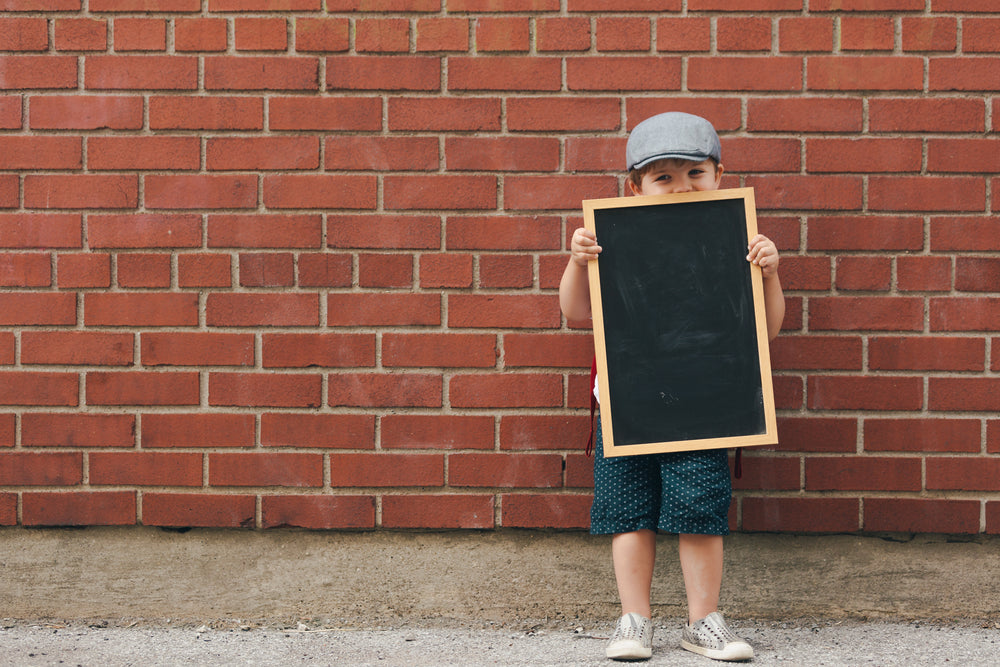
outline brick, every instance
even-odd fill
[[[210,486],[245,486],[318,487],[323,485],[323,458],[321,454],[303,453],[254,452],[256,453],[209,453],[208,458],[208,478]]]
[[[86,400],[88,405],[98,405],[175,406],[199,404],[200,384],[198,372],[162,372],[124,371],[122,372],[87,372],[86,377]]]
[[[923,304],[921,299],[916,297],[818,297],[810,300],[810,330],[837,330],[841,331],[854,330],[914,331],[920,331],[923,327]]]
[[[4,493],[0,495],[0,525],[12,526],[17,524],[17,512],[18,496],[14,493]]]
[[[4,175],[0,175],[0,208],[18,208],[21,200],[19,189],[19,176],[16,174],[8,174]]]
[[[923,247],[923,222],[920,217],[874,216],[809,216],[807,230],[807,245],[809,250],[829,251],[833,250],[886,251],[892,250],[903,251],[920,251]]]
[[[144,195],[145,205],[152,209],[197,209],[254,208],[257,204],[258,193],[256,176],[239,174],[233,175],[197,174],[186,175],[182,174],[149,174],[144,177],[145,188]]]
[[[385,495],[382,500],[382,528],[494,529],[493,496],[448,494],[446,495]]]
[[[238,171],[301,170],[319,168],[319,153],[320,145],[317,137],[281,136],[267,137],[238,138],[232,137],[209,138],[206,142],[206,169],[211,170]]]
[[[334,487],[439,487],[444,485],[444,456],[440,454],[398,453],[386,453],[330,453],[330,484]]]
[[[47,136],[2,136],[0,140],[0,169],[9,170],[73,170],[82,168],[82,141],[77,137]]]
[[[801,59],[797,58],[778,56],[756,57],[752,56],[693,56],[688,59],[687,85],[690,90],[699,91],[721,91],[738,90],[761,91],[797,91],[803,88],[803,67]],[[809,82],[812,88],[813,82],[810,75]]]
[[[184,528],[197,527],[226,528],[251,528],[255,526],[256,518],[256,500],[254,495],[215,495],[195,493],[190,494],[172,493],[143,493],[142,521],[143,525]]]
[[[223,91],[238,90],[317,91],[319,87],[319,61],[314,57],[286,56],[205,56],[204,61],[204,85],[206,90],[216,90]]]
[[[968,132],[982,132],[985,128],[985,107],[979,100],[954,97],[933,97],[931,98],[872,98],[869,103],[869,127],[871,132],[938,132],[945,133]]]
[[[297,17],[294,23],[296,51],[301,52],[344,52],[348,50],[350,45],[350,24],[347,18],[321,18]]]
[[[154,96],[149,98],[149,126],[151,130],[259,130],[263,129],[263,100],[259,98],[247,97],[208,96],[202,97],[172,96]]]
[[[772,31],[772,20],[768,17],[730,17],[722,16],[716,20],[716,35],[717,47],[720,52],[726,52],[739,51],[743,52],[762,51],[771,51]]]
[[[166,51],[167,23],[165,19],[118,17],[114,19],[114,32],[113,45],[116,52],[145,51]]]
[[[253,414],[232,414],[200,412],[190,413],[142,414],[142,445],[143,449],[174,447],[252,447],[255,439],[255,420]]]
[[[869,451],[955,452],[979,453],[981,447],[981,421],[976,419],[913,418],[909,419],[895,417],[890,419],[864,419],[864,450]],[[928,465],[928,471],[933,466]]]
[[[429,209],[433,210],[462,209],[494,209],[497,204],[497,178],[491,175],[470,175],[434,174],[432,175],[388,175],[383,177],[383,194],[384,204],[387,209],[400,210]]]
[[[88,55],[84,77],[84,85],[89,90],[196,90],[198,86],[198,60],[192,56],[158,55],[118,55]]]
[[[475,31],[476,51],[480,53],[497,52],[528,52],[530,45],[530,25],[528,17],[486,16],[475,19]]]
[[[840,22],[841,31],[840,46],[843,51],[890,51],[894,49],[895,35],[895,22],[893,18],[885,17],[875,17],[843,16]]]
[[[535,19],[536,49],[540,52],[578,52],[589,51],[591,44],[591,23],[589,18],[580,16],[568,17],[539,17]]]
[[[817,256],[809,257],[785,255],[781,260],[781,278],[785,289],[794,290],[812,290],[817,291],[830,289],[832,285],[832,276],[830,258]]]
[[[322,6],[319,0],[281,0],[277,2],[270,0],[209,0],[209,12],[259,12],[278,11],[301,12],[315,12],[320,11]]]
[[[231,260],[228,255],[213,253],[187,253],[178,256],[178,287],[182,288],[201,287],[232,287],[232,271]]]
[[[529,256],[493,255],[481,255],[479,261],[479,286],[484,289],[525,289],[533,286],[534,262],[533,258]]]
[[[919,458],[856,456],[857,457],[809,458],[805,460],[805,491],[920,491],[922,484],[922,464]]]
[[[999,49],[996,40],[997,31],[1000,27],[1000,20],[993,18],[974,18],[970,17],[963,20],[962,25],[962,52],[966,54],[973,53],[997,53]]]
[[[603,172],[614,171],[622,168],[622,161],[625,154],[625,140],[618,137],[609,138],[605,137],[568,137],[565,142],[565,169],[575,172]]]
[[[783,335],[772,341],[770,348],[770,362],[772,370],[862,370],[863,356],[862,338],[853,336]]]
[[[108,44],[108,38],[107,21],[102,19],[86,18],[57,18],[54,22],[54,46],[57,51],[106,51]]]
[[[389,216],[375,215],[327,215],[327,246],[335,248],[393,249],[439,249],[441,244],[441,222],[439,217],[418,215],[404,217],[393,215]]]
[[[237,51],[285,51],[288,47],[288,29],[286,19],[278,17],[236,17],[233,22],[234,32],[234,45]]]
[[[26,207],[42,209],[130,209],[138,206],[138,179],[137,175],[61,174],[29,174],[24,177],[24,203]]]
[[[913,257],[898,257],[897,262],[897,289],[901,291],[947,291],[951,289],[952,283],[952,263],[949,257],[915,256]]]
[[[22,525],[27,526],[86,526],[109,525],[133,525],[136,521],[136,495],[134,491],[110,491],[106,492],[80,492],[64,493],[36,492],[24,493],[22,497]]]
[[[855,498],[801,498],[783,497],[779,498],[747,497],[741,501],[742,513],[741,529],[745,531],[785,531],[809,533],[830,533],[857,532],[859,525],[859,501]]]
[[[12,365],[16,363],[16,340],[13,332],[8,331],[6,332],[0,332],[0,364],[7,365]],[[2,425],[4,417],[0,413],[0,432],[2,432]],[[0,437],[1,442],[3,437]]]
[[[469,254],[442,253],[436,254],[425,254],[419,256],[418,275],[418,282],[420,287],[425,289],[444,288],[467,288],[473,285],[473,256]]]
[[[319,324],[319,305],[318,295],[303,293],[213,293],[208,295],[206,306],[206,321],[209,326],[233,327],[250,326],[315,326]]]
[[[327,299],[327,326],[409,326],[420,325],[435,326],[441,324],[441,296],[436,294],[388,293],[330,293]]]
[[[382,339],[382,364],[388,367],[484,367],[491,368],[496,365],[497,355],[496,336],[484,334],[395,334],[385,333]]]
[[[562,379],[560,375],[546,374],[460,374],[450,378],[448,394],[453,407],[483,408],[490,407],[560,407],[562,403]]]
[[[66,486],[79,485],[83,479],[83,455],[77,452],[33,453],[14,452],[0,454],[0,483],[7,486]]]
[[[315,174],[283,174],[264,176],[263,198],[265,206],[273,209],[300,208],[345,209],[376,209],[376,199],[377,183],[375,176],[359,175]]]
[[[875,337],[869,340],[869,368],[876,370],[981,371],[985,369],[985,345],[982,339],[959,337],[922,336],[918,337]]]
[[[52,285],[52,267],[51,256],[46,253],[0,253],[0,287],[48,287]]]
[[[1000,461],[978,457],[936,457],[933,461],[933,465],[928,465],[927,476],[927,490],[933,490],[992,491],[996,490],[998,467]]]
[[[71,293],[33,293],[29,292],[19,293],[0,293],[0,326],[76,325],[76,296]]]
[[[924,391],[922,379],[918,377],[874,376],[811,376],[807,379],[808,407],[815,410],[918,410],[922,407]]]
[[[598,52],[647,52],[651,45],[651,28],[650,19],[643,17],[598,17],[595,22],[595,42]]]
[[[957,21],[956,17],[940,16],[927,17],[911,16],[904,16],[901,21],[901,38],[902,48],[904,52],[916,51],[929,52],[937,51],[942,52],[953,52],[957,47]],[[967,23],[963,22],[963,33],[966,29]]]
[[[448,327],[489,328],[556,328],[561,324],[556,295],[472,294],[449,294],[448,299]]]
[[[87,167],[93,170],[195,170],[200,167],[201,155],[200,139],[193,137],[160,137],[89,137],[87,144]]]
[[[440,375],[417,373],[398,373],[380,374],[347,372],[331,374],[328,378],[328,402],[331,407],[414,407],[441,408],[443,400],[443,381]]]
[[[513,333],[504,336],[504,367],[553,367],[576,368],[588,366],[594,354],[594,344],[592,335],[566,334],[543,334]]]
[[[849,291],[853,290],[876,291],[888,291],[891,285],[892,273],[891,259],[887,257],[875,257],[854,256],[850,257],[838,257],[836,261],[836,286],[838,290]]]
[[[979,217],[932,217],[930,225],[930,250],[934,252],[950,251],[991,251],[1000,250],[1000,221],[993,216]]]
[[[21,338],[21,363],[26,364],[76,365],[99,365],[120,366],[131,365],[133,361],[133,334],[91,331],[23,331]]]
[[[214,372],[209,374],[209,405],[227,407],[268,407],[315,408],[321,405],[322,379],[319,375],[267,373],[232,373]]]
[[[169,255],[149,253],[131,253],[117,255],[117,281],[119,286],[123,288],[169,288],[171,281],[171,259]]]
[[[424,17],[416,19],[415,28],[415,46],[417,52],[446,51],[463,53],[469,51],[469,19],[454,17]]]
[[[915,532],[926,533],[978,533],[980,525],[980,500],[948,500],[905,498],[865,498],[863,528],[867,531]]]
[[[806,72],[809,90],[830,91],[875,90],[881,91],[922,90],[924,83],[924,67],[922,58],[905,56],[849,56],[834,55],[830,56],[813,56],[807,59]]]
[[[550,12],[559,10],[559,3],[552,0],[498,0],[454,0],[454,5],[449,6],[449,11],[454,12]]]
[[[446,246],[448,250],[561,250],[561,223],[557,216],[521,216],[509,215],[499,217],[491,216],[453,216],[448,218],[446,228]]]
[[[501,127],[501,107],[499,99],[470,98],[455,98],[393,97],[388,100],[388,129],[395,131],[406,130],[423,131],[498,131]]]
[[[746,186],[755,188],[755,197],[758,208],[790,210],[799,209],[840,210],[858,210],[862,204],[862,184],[860,176],[822,176],[766,175],[746,177]]]
[[[928,409],[948,411],[997,411],[1000,407],[1000,382],[994,377],[931,377],[928,381]]]
[[[681,86],[681,61],[679,57],[657,56],[608,56],[597,58],[581,56],[566,58],[566,86],[571,91],[618,91],[625,90],[648,91],[678,91]],[[634,74],[638,71],[644,71],[644,76],[637,78]]]
[[[382,253],[361,253],[358,258],[358,286],[364,288],[406,288],[413,285],[413,257],[409,255]]]
[[[373,449],[375,445],[375,417],[370,415],[279,413],[266,413],[261,416],[261,445],[267,447],[308,447],[362,449]]]
[[[129,415],[55,413],[41,413],[34,412],[23,414],[21,418],[21,444],[26,447],[117,447],[130,448],[135,446],[136,417]]]
[[[220,214],[209,214],[207,232],[208,248],[320,248],[322,243],[322,216],[315,214],[244,214],[240,215]]]
[[[928,90],[932,92],[937,91],[980,91],[992,88],[991,81],[995,81],[1000,74],[1000,65],[995,58],[943,57],[930,59],[928,77]]]
[[[500,430],[500,447],[504,450],[519,450],[580,449],[585,448],[590,429],[589,418],[569,416],[513,416],[502,416]]]
[[[281,495],[279,496],[263,496],[261,502],[261,518],[262,528],[292,527],[313,530],[356,529],[370,529],[375,527],[375,496],[333,496],[303,495],[295,496]]]
[[[833,48],[834,23],[832,18],[819,16],[802,16],[798,17],[783,17],[778,19],[778,48],[780,52],[788,53],[801,52],[830,52]]]
[[[145,12],[198,12],[201,4],[195,0],[95,0],[88,4],[91,12],[127,12],[132,13]]]
[[[864,108],[860,100],[847,98],[826,99],[822,98],[768,98],[750,98],[747,102],[747,130],[754,132],[779,131],[784,132],[860,132],[862,128]]]
[[[292,253],[241,253],[238,260],[239,264],[239,284],[244,287],[290,287],[294,285],[294,257]]]
[[[140,352],[143,366],[246,366],[253,365],[255,360],[254,345],[254,338],[253,334],[205,332],[149,332],[145,331],[140,333]]]
[[[138,214],[105,215],[93,214],[88,216],[88,241],[91,248],[141,249],[146,248],[193,248],[201,246],[202,230],[201,216],[193,214]]]
[[[469,416],[444,414],[426,415],[394,415],[390,414],[382,417],[380,421],[381,435],[381,444],[383,448],[448,449],[492,449],[494,444],[494,418],[490,416]]]
[[[0,89],[7,90],[73,89],[77,87],[78,67],[76,56],[30,55],[6,55],[0,62]]]
[[[501,525],[505,528],[557,528],[562,529],[587,528],[590,524],[589,512],[593,497],[589,494],[504,494],[500,496],[501,508]]]
[[[10,95],[8,96],[0,96],[0,128],[5,129],[20,129],[23,121],[22,106],[22,100],[20,96]]]
[[[507,102],[507,125],[510,130],[541,131],[591,131],[595,130],[614,131],[621,128],[621,104],[618,100],[603,98],[577,98],[534,97],[526,99],[512,99]]]
[[[1000,304],[1000,300],[987,297],[943,297],[930,299],[930,331],[994,331],[1000,328],[1000,312],[996,311]]]
[[[504,188],[504,197],[505,207],[509,210],[521,211],[526,210],[565,210],[580,211],[583,199],[598,198],[608,198],[617,196],[617,181],[613,177],[590,175],[554,175],[550,176],[510,176],[505,179]]]
[[[410,21],[403,18],[360,18],[355,20],[355,50],[359,53],[404,53],[409,51],[410,37]]]
[[[325,138],[324,165],[327,170],[411,171],[436,171],[440,164],[438,140],[432,137],[380,136],[339,136]]]
[[[220,52],[225,51],[228,45],[227,36],[227,20],[222,18],[207,18],[203,17],[193,18],[178,17],[174,19],[174,49],[179,52]]]
[[[593,462],[592,457],[582,454],[568,454],[566,457],[566,463],[565,486],[568,488],[593,488]]]
[[[710,17],[692,16],[685,17],[658,17],[656,21],[656,51],[661,52],[672,52],[687,53],[708,52],[711,48],[711,21]]]
[[[561,454],[532,454],[456,453],[448,455],[448,485],[455,487],[545,488],[557,488],[562,486],[563,460]]]
[[[742,462],[742,477],[731,481],[735,490],[799,491],[801,485],[800,461],[798,457],[792,457],[758,456],[754,450],[747,450]]]
[[[996,156],[1000,141],[988,139],[929,139],[927,145],[927,170],[931,172],[952,173],[993,173],[1000,169],[1000,160]]]
[[[986,197],[985,184],[981,178],[969,177],[902,176],[896,177],[888,176],[878,177],[872,176],[869,182],[869,208],[874,211],[968,211],[975,212],[984,210]]]
[[[776,450],[786,452],[800,452],[853,453],[857,450],[858,434],[858,418],[826,417],[810,417],[782,417],[778,419],[779,440]]]
[[[182,293],[88,293],[84,295],[84,326],[196,326],[198,322],[198,295]]]
[[[146,452],[94,452],[89,454],[89,481],[93,485],[166,486],[202,486],[202,453]]]
[[[358,56],[341,56],[327,62],[326,73],[326,85],[328,90],[346,90],[435,91],[441,89],[441,59],[432,56],[390,55],[371,56],[360,55]]]
[[[478,90],[507,91],[559,91],[562,79],[560,59],[541,56],[532,57],[518,56],[482,56],[476,57],[456,56],[448,59],[447,88],[452,91],[474,91]]]
[[[374,334],[282,333],[264,333],[262,337],[262,364],[263,368],[320,367],[328,368],[349,367],[374,367],[376,362],[376,342]]]
[[[922,166],[923,154],[922,142],[918,139],[806,139],[806,167],[809,172],[816,173],[830,172],[853,173],[894,172],[919,172]]]
[[[722,144],[722,153],[726,156],[725,163],[726,171],[736,173],[757,172],[799,172],[801,167],[801,145],[798,140],[788,139],[744,138],[727,138]]]
[[[337,255],[322,253],[304,253],[299,255],[298,270],[299,287],[349,287],[352,283],[353,262],[350,255]]]

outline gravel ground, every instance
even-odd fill
[[[609,628],[393,628],[368,630],[299,625],[295,629],[244,625],[183,627],[97,623],[89,625],[7,621],[0,630],[0,665],[22,667],[63,666],[104,667],[194,665],[204,666],[315,665],[394,666],[565,665],[616,665],[602,656]],[[821,666],[826,665],[1000,665],[1000,624],[989,622],[912,622],[802,620],[791,623],[731,623],[756,649],[755,665]],[[679,621],[659,624],[654,635],[654,657],[646,665],[703,666],[719,664],[679,649]]]

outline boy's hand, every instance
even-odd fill
[[[777,274],[779,259],[779,255],[775,244],[765,236],[758,234],[750,242],[747,260],[760,267],[762,272],[762,277],[768,278]]]
[[[571,259],[581,266],[586,267],[589,261],[595,260],[602,249],[597,243],[595,235],[585,228],[579,228],[574,232],[571,242]]]

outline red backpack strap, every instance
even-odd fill
[[[594,385],[597,375],[597,362],[595,356],[592,363],[589,386],[590,396],[590,434],[586,449],[586,455],[591,456],[593,451],[595,432],[595,416],[597,404],[597,400],[593,392]]]

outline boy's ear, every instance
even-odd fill
[[[724,171],[724,166],[720,163],[716,165],[716,179],[717,183],[721,182],[721,178]]]
[[[632,195],[641,195],[641,186],[637,186],[631,178],[627,178],[626,181],[629,189]]]

